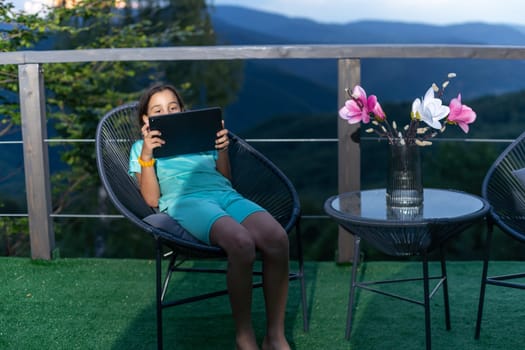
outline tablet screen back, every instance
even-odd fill
[[[170,157],[184,154],[215,150],[215,145],[216,133],[222,129],[222,116],[221,109],[217,107],[208,108],[181,112],[172,114],[149,117],[149,126],[151,130],[161,130],[161,138],[165,141],[164,145],[153,150],[153,154],[155,158]]]

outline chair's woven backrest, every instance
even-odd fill
[[[140,193],[136,182],[134,178],[128,175],[129,163],[129,156],[132,144],[140,137],[140,129],[136,115],[136,103],[130,103],[114,109],[104,116],[98,125],[96,143],[97,159],[100,176],[104,186],[108,190],[108,194],[119,211],[133,220],[139,220],[155,212],[145,203]]]
[[[235,189],[245,197],[259,204],[272,214],[288,232],[292,229],[300,214],[300,206],[298,196],[293,186],[288,178],[268,159],[240,138],[230,132],[230,139],[229,154],[232,171],[232,184]]]
[[[525,132],[504,150],[491,166],[485,177],[482,187],[482,196],[491,204],[491,217],[494,219],[495,223],[507,233],[520,241],[525,242],[525,186],[513,172],[525,168]]]

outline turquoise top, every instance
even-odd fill
[[[231,190],[231,184],[229,180],[216,170],[216,162],[218,155],[217,151],[209,151],[198,153],[188,154],[172,157],[157,158],[155,164],[157,176],[160,188],[161,196],[159,200],[159,210],[164,211],[180,196],[193,193],[222,190]],[[141,167],[138,161],[142,148],[143,140],[138,140],[133,145],[130,152],[129,169],[130,175],[134,176],[134,173],[141,173]]]

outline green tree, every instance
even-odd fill
[[[114,0],[85,0],[72,8],[61,6],[48,9],[42,17],[14,11],[13,4],[1,2],[0,7],[0,21],[10,25],[2,34],[10,40],[0,40],[1,51],[16,51],[29,48],[40,49],[140,48],[183,45],[214,45],[215,39],[205,2],[200,0],[167,1],[141,1],[138,8],[131,6],[137,2],[126,2],[122,8],[114,8]],[[90,139],[94,137],[97,123],[101,116],[110,109],[125,102],[136,100],[141,91],[153,81],[162,80],[174,83],[181,89],[189,105],[195,104],[226,105],[233,97],[237,88],[241,67],[237,64],[220,62],[206,65],[196,62],[88,62],[82,63],[45,64],[44,68],[47,114],[60,138],[73,139]],[[63,145],[61,157],[67,168],[53,175],[54,211],[81,212],[96,210],[107,205],[101,201],[93,147],[87,147],[84,143]],[[20,122],[17,94],[18,90],[17,69],[15,65],[0,66],[1,87],[10,101],[1,105],[2,124],[5,129]],[[96,228],[91,223],[76,219],[56,227],[57,236],[65,237],[82,232],[89,234],[108,227]],[[77,237],[80,241],[89,239]]]
[[[0,4],[0,25],[0,52],[8,52],[24,50],[31,47],[45,36],[45,24],[41,17],[34,15],[25,14],[16,11],[12,3],[2,1]],[[2,65],[0,68],[0,117],[0,136],[4,135],[15,125],[20,123],[20,118],[19,107],[17,98],[18,90],[18,73],[16,65]]]
[[[23,50],[29,48],[44,37],[45,29],[44,23],[41,18],[33,15],[22,14],[16,11],[13,3],[0,1],[0,52],[7,52]],[[20,114],[18,100],[18,70],[16,65],[1,65],[0,70],[0,138],[14,129],[16,125],[20,123]],[[7,217],[0,220],[0,249],[2,255],[13,255],[28,254],[27,218]],[[18,211],[18,206],[16,202],[8,198],[0,198],[0,210],[7,212]],[[0,176],[0,182],[14,176],[15,171],[9,170]]]

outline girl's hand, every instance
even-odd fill
[[[166,142],[160,138],[161,133],[157,130],[150,130],[148,124],[146,124],[141,128],[141,132],[143,136],[144,142],[141,154],[141,159],[144,161],[150,161],[153,157],[153,149],[161,146]]]
[[[223,123],[223,129],[217,132],[217,137],[215,141],[215,148],[220,152],[222,152],[227,151],[229,144],[228,130],[224,128],[224,120]]]

